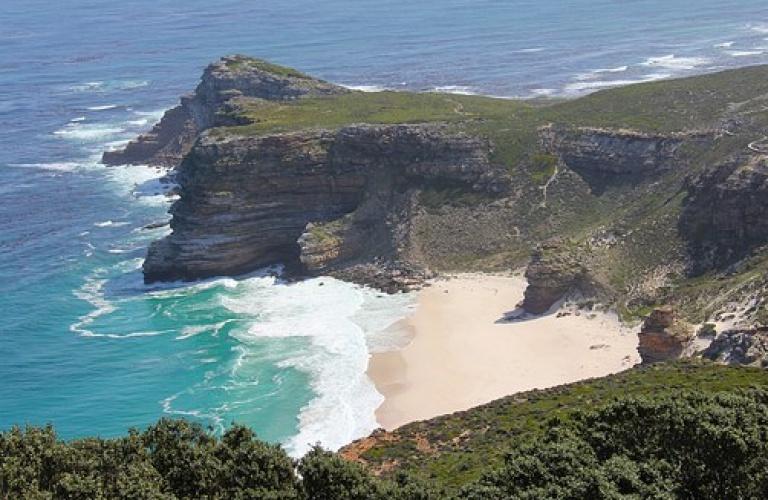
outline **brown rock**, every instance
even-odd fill
[[[694,338],[693,329],[685,323],[676,319],[674,311],[671,307],[665,306],[654,309],[644,322],[639,335],[639,345],[638,350],[644,363],[651,363],[680,358]]]

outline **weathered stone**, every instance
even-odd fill
[[[526,311],[535,314],[541,314],[549,310],[553,305],[567,294],[581,288],[586,282],[586,270],[581,261],[578,247],[567,241],[559,239],[552,239],[539,246],[534,252],[525,274],[528,284],[526,289],[522,306]]]
[[[140,136],[120,151],[105,152],[102,161],[108,165],[131,164],[145,164],[169,167],[177,166],[192,147],[199,134],[207,129],[218,126],[234,125],[230,114],[226,112],[237,97],[250,97],[276,101],[345,93],[350,91],[344,88],[291,71],[274,71],[274,66],[262,61],[242,56],[227,56],[207,67],[195,92],[181,98],[181,104],[167,111],[157,125],[149,132]]]
[[[711,134],[704,132],[665,134],[649,134],[635,131],[586,127],[574,127],[550,125],[538,130],[543,150],[559,155],[566,165],[577,172],[586,172],[616,175],[624,175],[654,173],[668,169],[674,165],[679,147],[687,141],[707,140]]]
[[[734,365],[744,365],[762,367],[768,367],[768,326],[760,326],[755,328],[724,331],[717,336],[703,353],[704,357],[720,363]]]
[[[239,274],[275,263],[298,262],[302,253],[306,271],[317,272],[381,258],[396,259],[407,238],[410,201],[422,185],[437,182],[461,185],[468,190],[494,191],[500,189],[506,179],[504,171],[491,165],[489,159],[490,145],[484,140],[449,131],[446,127],[435,125],[360,126],[345,127],[335,131],[319,130],[261,136],[225,137],[202,136],[178,170],[177,179],[181,187],[180,198],[172,207],[171,235],[151,245],[144,267],[145,281],[186,280],[210,276]],[[348,214],[343,233],[328,234],[328,224]]]
[[[768,243],[768,156],[751,156],[737,158],[708,170],[690,182],[687,187],[688,194],[679,224],[680,233],[686,240],[690,257],[690,272],[695,275],[714,269],[724,268],[749,254],[752,249]]]
[[[639,336],[639,345],[638,350],[644,363],[651,363],[680,358],[690,345],[695,335],[692,328],[685,323],[677,319],[673,309],[667,306],[654,309],[644,321]]]

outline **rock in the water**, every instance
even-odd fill
[[[553,239],[544,243],[536,249],[526,270],[525,276],[528,281],[522,306],[528,313],[541,314],[547,311],[558,301],[570,292],[581,289],[586,282],[586,270],[581,262],[579,254],[579,247],[567,241],[559,239]]]
[[[762,326],[754,328],[731,330],[723,332],[717,336],[703,353],[704,357],[720,363],[734,365],[744,365],[762,367],[768,367],[768,326]]]
[[[639,345],[638,350],[644,363],[651,363],[680,358],[694,339],[694,330],[687,324],[677,319],[674,310],[670,307],[659,307],[654,309],[644,321],[639,336]]]

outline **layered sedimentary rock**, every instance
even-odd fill
[[[215,275],[244,273],[274,263],[302,263],[308,272],[325,272],[341,265],[372,261],[378,258],[396,259],[403,239],[407,237],[407,223],[414,195],[422,186],[437,182],[463,186],[467,190],[494,192],[504,189],[505,174],[489,162],[490,144],[486,141],[455,132],[439,125],[399,125],[383,126],[345,126],[337,130],[314,130],[259,136],[202,136],[177,171],[182,195],[172,208],[171,235],[151,246],[144,267],[146,281],[192,279]]]
[[[550,125],[539,129],[539,136],[542,147],[547,152],[558,155],[568,167],[578,172],[618,175],[649,174],[673,168],[680,146],[686,142],[706,140],[710,134],[697,132],[686,133],[654,134],[635,131],[586,127],[572,127],[560,125]]]
[[[717,336],[703,353],[704,357],[720,363],[735,365],[745,365],[761,367],[768,367],[768,326],[754,327],[756,328],[731,330],[723,332]]]
[[[560,239],[552,239],[539,246],[535,251],[525,273],[528,285],[525,291],[522,307],[529,313],[538,314],[545,313],[558,301],[569,293],[585,287],[587,280],[587,272],[582,263],[579,248],[570,242]]]
[[[739,157],[707,170],[688,184],[688,195],[679,224],[680,231],[686,240],[691,257],[691,270],[695,275],[714,268],[722,268],[749,254],[752,249],[768,243],[768,157],[760,155]]]
[[[639,345],[638,350],[644,363],[651,363],[680,358],[691,343],[694,337],[693,329],[683,322],[677,319],[674,310],[670,307],[660,307],[654,309],[644,321],[639,336]]]
[[[124,150],[103,153],[103,162],[108,165],[127,164],[146,164],[172,167],[177,166],[189,151],[200,133],[212,127],[237,124],[236,119],[228,112],[237,98],[246,97],[277,101],[345,93],[347,89],[310,77],[291,69],[278,66],[256,59],[240,56],[227,56],[206,68],[200,83],[192,94],[182,97],[180,105],[168,110],[158,124],[149,132],[129,143]]]

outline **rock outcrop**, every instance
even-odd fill
[[[277,101],[345,93],[347,89],[305,75],[294,70],[244,56],[227,56],[206,68],[200,83],[192,94],[182,97],[180,105],[168,110],[152,130],[129,143],[123,150],[103,153],[103,163],[108,165],[129,164],[145,164],[172,167],[177,166],[189,151],[200,133],[212,127],[236,124],[229,111],[236,99],[246,97]]]
[[[552,239],[539,246],[535,251],[525,273],[528,285],[525,291],[522,307],[525,311],[535,314],[541,314],[547,311],[558,301],[569,293],[583,288],[587,281],[587,272],[582,262],[579,247],[567,241],[560,239]]]
[[[768,157],[760,155],[737,158],[708,170],[688,184],[688,195],[679,223],[680,232],[687,242],[690,255],[690,269],[693,275],[700,274],[709,270],[723,268],[748,255],[752,249],[768,243]]]
[[[680,358],[691,344],[695,336],[693,330],[690,326],[676,318],[674,310],[670,307],[659,307],[654,309],[644,321],[639,336],[639,345],[638,350],[644,363],[651,363]]]
[[[489,158],[491,147],[487,141],[455,132],[438,125],[356,125],[333,130],[314,130],[258,136],[202,136],[178,169],[177,178],[181,186],[180,198],[172,208],[171,235],[151,245],[144,267],[145,281],[190,280],[209,276],[241,274],[273,263],[303,264],[304,272],[325,273],[346,266],[380,260],[396,261],[403,240],[408,238],[408,221],[414,198],[421,187],[435,183],[449,183],[470,191],[495,192],[505,189],[505,172],[491,165]]]
[[[734,365],[744,365],[768,368],[768,326],[761,326],[756,328],[731,330],[723,332],[716,337],[702,355],[707,358],[719,363]]]
[[[580,173],[619,175],[650,174],[670,169],[674,166],[680,146],[687,141],[697,141],[706,140],[711,135],[704,132],[653,134],[627,130],[550,125],[539,129],[539,138],[543,150],[559,156],[568,167]]]

